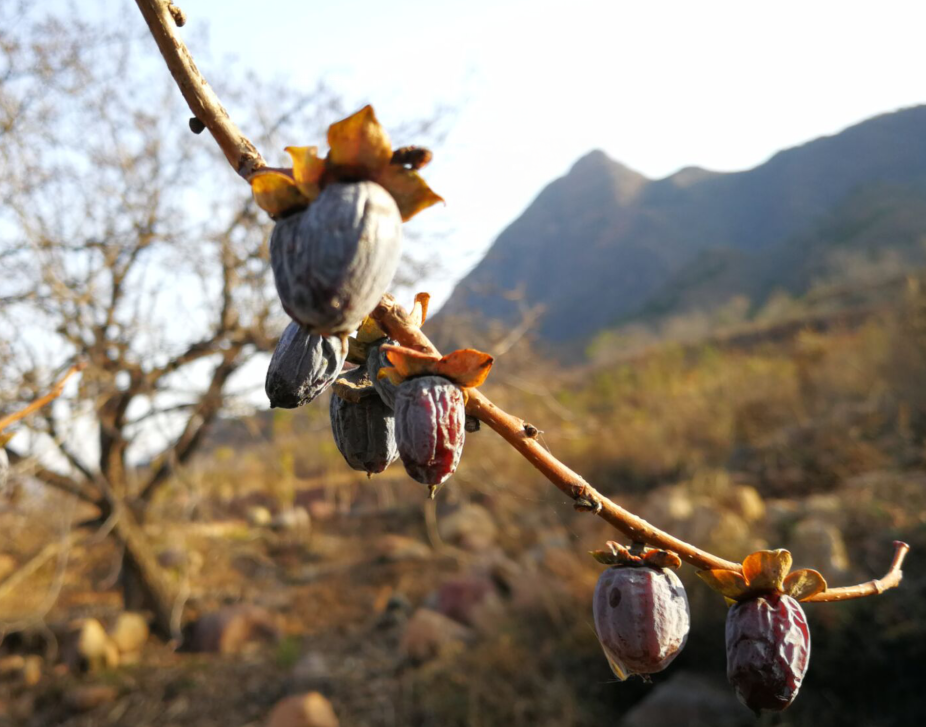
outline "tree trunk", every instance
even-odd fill
[[[113,535],[124,548],[121,578],[125,610],[150,611],[154,617],[153,630],[165,639],[172,638],[174,629],[174,610],[177,604],[177,594],[172,584],[158,563],[153,550],[142,529],[128,507],[119,504]]]

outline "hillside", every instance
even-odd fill
[[[753,170],[724,174],[689,167],[663,180],[651,180],[596,151],[580,159],[565,176],[551,183],[519,218],[500,234],[483,260],[457,285],[442,314],[473,314],[486,319],[517,320],[519,304],[546,306],[538,333],[549,342],[588,338],[615,324],[718,307],[738,295],[747,297],[754,310],[779,289],[798,296],[817,286],[876,282],[924,263],[926,232],[926,105],[872,118],[840,133],[780,152]]]

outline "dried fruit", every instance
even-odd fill
[[[437,376],[425,376],[404,381],[399,385],[395,400],[396,436],[399,452],[408,474],[417,481],[432,486],[439,485],[454,473],[461,457],[465,436],[465,411],[463,395],[459,388],[447,379]]]
[[[271,240],[271,261],[278,294],[286,313],[314,333],[324,335],[349,333],[357,329],[366,315],[374,308],[392,280],[398,264],[401,250],[401,218],[394,199],[379,184],[368,182],[328,185],[307,210],[287,217],[276,224]]]
[[[596,586],[593,604],[594,621],[599,640],[615,675],[622,681],[632,675],[646,675],[664,670],[682,650],[686,643],[690,626],[690,613],[686,592],[678,576],[668,568],[639,567],[619,565],[610,568],[602,573]]]
[[[367,373],[380,397],[391,409],[395,409],[395,400],[398,387],[388,376],[378,377],[379,369],[392,367],[385,352],[381,349],[381,345],[394,345],[393,341],[384,338],[380,343],[370,347],[367,356]]]
[[[364,368],[358,368],[343,374],[338,380],[345,379],[353,389],[355,401],[344,399],[336,393],[332,394],[330,405],[330,417],[335,443],[347,462],[353,469],[373,474],[380,473],[398,458],[395,431],[395,420],[392,412],[376,393],[370,382],[366,380]]]
[[[799,603],[788,595],[772,593],[736,603],[729,609],[726,624],[727,676],[741,702],[758,714],[761,710],[780,711],[788,707],[797,695],[809,663],[810,651],[810,634],[805,615]]]
[[[313,334],[295,322],[291,322],[284,331],[272,356],[265,382],[265,390],[272,407],[294,408],[310,402],[331,385],[340,372],[345,360],[345,352],[339,337],[325,337]]]

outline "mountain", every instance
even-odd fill
[[[619,323],[718,307],[737,295],[747,296],[754,308],[778,290],[799,295],[822,283],[852,282],[878,269],[886,274],[926,262],[926,105],[872,118],[838,133],[778,153],[762,165],[744,172],[720,173],[689,167],[661,180],[651,180],[595,150],[577,161],[567,175],[549,184],[523,214],[498,236],[483,260],[456,287],[440,315],[465,315],[516,322],[524,306],[545,306],[538,333],[549,342],[584,340]]]

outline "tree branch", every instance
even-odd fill
[[[683,560],[700,569],[722,569],[742,572],[741,564],[727,561],[702,550],[659,529],[600,494],[580,476],[560,462],[525,431],[525,422],[503,411],[477,390],[471,388],[468,392],[467,412],[477,417],[504,438],[562,492],[573,499],[577,509],[594,513],[636,542],[675,552]],[[386,294],[371,315],[387,335],[402,345],[436,355],[441,354],[425,335],[414,325],[410,316],[391,296]],[[900,584],[902,577],[901,566],[910,546],[898,541],[895,545],[895,556],[889,572],[883,578],[855,586],[829,589],[806,600],[810,602],[833,602],[877,595]]]
[[[175,18],[171,11],[171,4],[165,0],[135,0],[162,55],[175,81],[194,116],[202,122],[212,135],[234,170],[245,179],[266,163],[257,150],[232,121],[212,89],[198,70],[189,51],[177,32]]]
[[[903,577],[901,566],[911,546],[901,541],[894,541],[895,550],[893,560],[889,569],[885,576],[859,585],[827,589],[821,593],[806,599],[805,602],[833,602],[878,595],[889,589],[899,586]]]
[[[75,496],[88,503],[99,506],[101,501],[101,496],[89,490],[80,483],[66,476],[36,465],[31,474],[47,486]],[[5,448],[11,463],[15,465],[23,463],[29,459],[11,449]]]
[[[573,500],[577,509],[594,513],[635,541],[674,551],[683,560],[700,569],[723,569],[742,572],[742,566],[713,555],[662,531],[616,504],[598,492],[580,476],[555,458],[525,431],[524,421],[504,412],[474,388],[468,391],[467,411],[483,421],[506,440],[559,489]],[[214,94],[196,69],[187,50],[174,31],[166,3],[159,0],[136,0],[145,17],[169,68],[194,113],[211,131],[234,169],[244,178],[241,148],[249,149],[261,166],[264,162],[252,145],[230,121]],[[402,345],[425,352],[439,354],[438,350],[413,322],[407,312],[386,294],[371,315],[388,335]],[[898,547],[893,566],[885,578],[848,588],[829,589],[810,601],[835,601],[874,595],[899,584],[901,563],[906,552],[905,547]],[[196,88],[208,92],[207,103],[189,91]],[[142,493],[143,497],[158,484],[156,475]]]
[[[167,479],[177,465],[182,464],[188,460],[201,440],[208,427],[220,411],[222,404],[222,390],[228,380],[240,364],[238,357],[243,346],[237,344],[226,352],[223,362],[217,366],[213,373],[209,386],[192,412],[183,430],[177,440],[161,457],[162,461],[149,480],[139,492],[138,498],[139,502],[147,502]]]
[[[84,369],[85,364],[81,362],[71,366],[65,374],[52,388],[47,394],[34,401],[21,410],[0,419],[0,433],[8,426],[24,418],[35,411],[42,408],[61,395],[65,384],[72,375]]]

